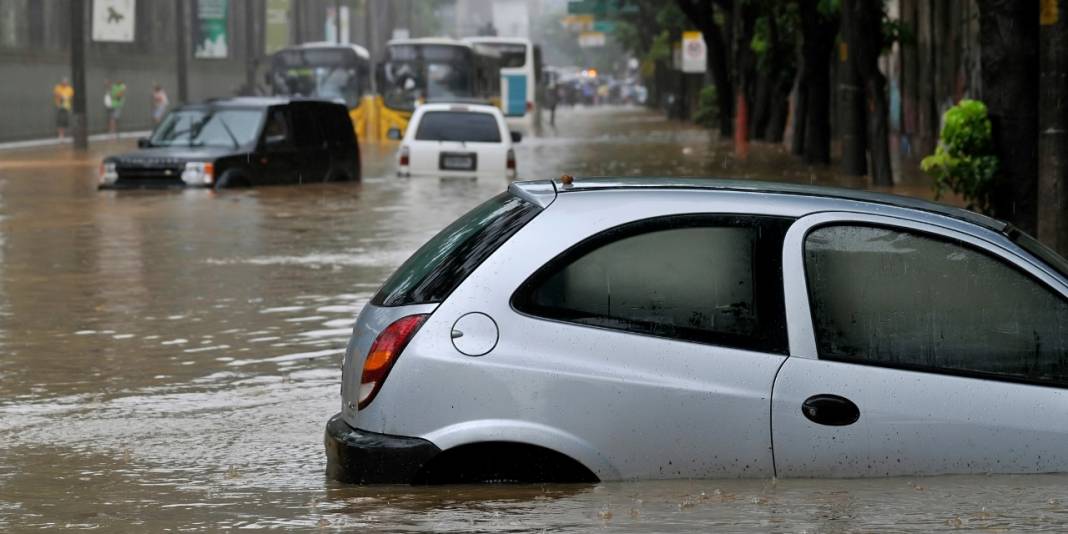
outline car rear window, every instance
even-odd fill
[[[420,120],[415,139],[425,141],[448,141],[501,143],[500,131],[496,117],[490,113],[455,111],[436,111],[425,113]]]
[[[420,248],[386,281],[372,301],[376,306],[395,306],[441,302],[476,268],[498,248],[541,211],[538,206],[507,193],[503,193],[484,203],[457,219]]]

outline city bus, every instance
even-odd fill
[[[396,127],[402,134],[412,113],[419,104],[430,101],[467,100],[482,100],[501,107],[500,71],[501,55],[494,48],[447,38],[394,39],[387,43],[384,61],[379,74],[379,85],[383,106],[380,116],[383,132]]]
[[[366,130],[366,118],[370,104],[366,102],[371,91],[371,65],[369,52],[361,46],[349,44],[321,43],[308,43],[284,48],[271,55],[267,81],[272,95],[305,97],[342,102],[348,107],[353,124],[359,138],[364,139]]]
[[[473,44],[492,48],[498,51],[501,57],[501,86],[502,110],[509,121],[530,122],[535,119],[537,108],[539,84],[541,79],[541,65],[540,48],[527,39],[504,37],[470,37],[463,40]]]

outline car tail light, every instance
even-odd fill
[[[506,165],[506,169],[510,171],[516,171],[516,162],[514,149],[509,148],[507,154]]]
[[[405,146],[400,147],[399,164],[401,166],[409,166],[409,147]]]
[[[534,105],[532,101],[527,101],[526,104],[526,112],[528,112],[528,113],[533,111]]]
[[[427,314],[420,314],[403,317],[394,322],[378,335],[371,347],[364,362],[359,390],[358,409],[364,409],[374,399],[400,354],[428,316]]]

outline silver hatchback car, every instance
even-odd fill
[[[360,315],[343,362],[342,411],[328,422],[325,436],[329,478],[358,483],[419,483],[505,481],[583,481],[660,478],[745,477],[843,477],[962,473],[1068,472],[1068,262],[1009,225],[971,212],[915,199],[857,191],[779,184],[693,179],[576,179],[518,182],[447,227],[401,266]]]

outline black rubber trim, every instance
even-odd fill
[[[387,435],[353,428],[342,420],[340,413],[328,420],[325,432],[325,446],[327,458],[326,474],[328,478],[342,482],[360,484],[411,484],[417,472],[432,458],[442,451],[429,441],[418,438]]]

